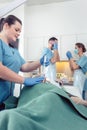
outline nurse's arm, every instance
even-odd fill
[[[22,84],[24,81],[24,77],[21,76],[16,73],[5,66],[0,62],[0,78],[8,81],[17,83]]]
[[[51,59],[51,63],[55,63],[61,60],[60,59],[60,58],[58,50],[54,50],[54,55]]]
[[[36,69],[41,66],[40,61],[35,61],[33,62],[28,62],[22,65],[21,70],[23,72],[29,72]]]
[[[70,67],[72,70],[75,70],[80,68],[78,64],[77,65],[73,58],[72,57],[69,61]]]

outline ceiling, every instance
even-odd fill
[[[28,0],[27,4],[28,2],[28,5],[37,5],[44,4],[55,3],[60,2],[69,1],[71,0]]]
[[[55,3],[60,2],[73,1],[71,0],[27,0],[27,4],[30,5],[37,5],[44,4]],[[1,3],[7,2],[5,3],[9,2],[13,2],[13,0],[0,0],[0,4]]]

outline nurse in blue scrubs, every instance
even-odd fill
[[[44,59],[44,57],[43,56],[40,60],[30,63],[25,61],[21,56],[16,48],[15,48],[11,45],[8,43],[15,43],[18,38],[20,35],[21,30],[22,26],[22,23],[20,19],[13,15],[10,15],[5,18],[4,18],[0,24],[0,107],[2,108],[3,104],[2,106],[3,101],[4,101],[11,95],[13,95],[13,90],[15,83],[22,84],[27,87],[28,86],[32,86],[43,81],[44,79],[44,77],[26,78],[18,74],[19,71],[26,72],[32,71],[32,70],[36,69],[42,65],[43,65]]]
[[[44,56],[45,54],[44,64],[46,60],[47,62],[47,60],[50,61],[50,64],[47,66],[43,68],[43,71],[45,72],[43,72],[46,78],[46,80],[58,86],[59,86],[59,84],[55,82],[59,82],[61,83],[61,81],[57,80],[59,81],[57,81],[56,74],[56,62],[60,61],[60,58],[58,50],[58,39],[54,37],[52,37],[48,40],[48,44],[47,47],[44,48],[42,52],[42,56]]]
[[[80,94],[82,95],[84,84],[85,81],[87,77],[86,78],[87,68],[87,57],[84,53],[86,52],[86,49],[83,43],[76,43],[75,46],[75,51],[74,49],[75,54],[79,56],[78,60],[76,62],[72,56],[71,52],[69,50],[66,54],[67,58],[68,57],[71,69],[74,73],[74,86],[78,87]]]

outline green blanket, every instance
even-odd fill
[[[9,100],[10,102],[6,104],[8,107],[10,103],[11,109],[5,110],[0,112],[0,130],[86,130],[87,128],[87,109],[86,107],[81,105],[77,105],[71,101],[71,100],[67,94],[68,93],[65,93],[63,89],[60,89],[53,85],[49,83],[40,83],[42,84],[38,84],[30,88],[25,86],[21,93],[21,95],[18,101],[18,104],[16,108],[12,108],[11,101],[11,100]],[[16,101],[15,103],[17,103]]]

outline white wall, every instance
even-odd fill
[[[38,58],[38,56],[32,58],[33,54],[34,56],[37,55],[33,52],[31,52],[32,50],[32,47],[31,50],[29,48],[32,46],[29,44],[33,44],[34,43],[36,44],[32,45],[34,47],[38,46],[40,45],[36,42],[34,41],[38,38],[38,40],[36,41],[41,42],[43,41],[41,48],[42,47],[47,44],[48,37],[55,36],[59,37],[59,43],[61,44],[61,40],[64,35],[64,37],[71,36],[69,37],[74,36],[75,38],[74,42],[79,41],[76,39],[78,39],[83,42],[87,42],[87,39],[85,39],[87,34],[87,18],[86,14],[87,10],[87,0],[75,0],[71,1],[64,2],[49,4],[45,5],[31,6],[26,6],[25,11],[25,35],[24,33],[25,41],[25,48],[26,52],[25,53],[25,58],[28,60],[34,60]],[[61,48],[59,44],[59,50],[61,53]],[[28,54],[26,54],[26,53],[28,50]],[[41,40],[39,40],[39,39],[43,39]],[[33,38],[33,43],[32,41]],[[67,45],[67,40],[66,43]],[[81,39],[80,37],[81,35]],[[63,41],[64,43],[64,40]]]
[[[87,19],[86,15],[87,9],[87,0],[76,0],[72,1],[65,2],[50,4],[46,5],[32,6],[26,7],[26,14],[25,12],[26,18],[26,23],[25,25],[27,33],[25,34],[28,36],[42,36],[60,34],[68,34],[83,33],[87,33]]]

